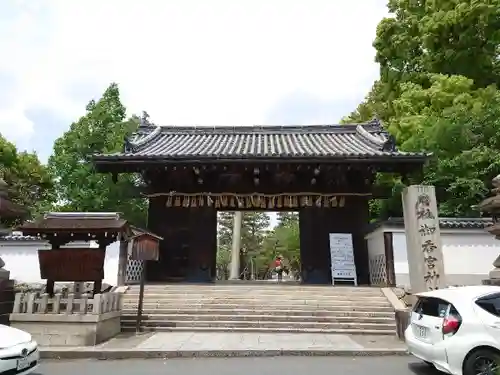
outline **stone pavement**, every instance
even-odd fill
[[[123,334],[105,343],[92,347],[45,347],[41,349],[43,358],[64,358],[68,359],[89,358],[118,359],[129,358],[158,358],[193,357],[232,357],[255,356],[307,356],[346,355],[397,355],[406,354],[405,346],[394,337],[382,336],[323,334],[256,333],[208,332],[162,332],[158,333]]]

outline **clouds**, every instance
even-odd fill
[[[10,58],[0,62],[0,132],[17,142],[44,132],[44,127],[52,126],[51,134],[60,133],[82,114],[88,100],[99,95],[111,81],[119,82],[124,102],[130,112],[138,113],[145,108],[156,123],[182,125],[291,123],[332,122],[349,113],[368,91],[379,70],[373,61],[374,52],[371,46],[377,24],[386,12],[384,0],[210,0],[106,0],[69,1],[65,0],[14,1],[7,0],[0,5],[0,47],[9,53]],[[52,140],[48,139],[36,148],[50,149]],[[47,125],[46,116],[59,119],[55,124]],[[34,108],[38,111],[35,117],[26,114]]]

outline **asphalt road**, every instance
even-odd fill
[[[42,364],[36,375],[129,375],[156,375],[203,374],[232,375],[236,374],[243,375],[274,375],[278,374],[297,375],[312,374],[316,375],[347,374],[353,375],[380,374],[415,375],[436,375],[441,374],[412,358],[405,357],[301,357],[251,358],[212,358],[155,360],[151,359],[143,360],[99,361],[90,360],[72,361],[47,361]]]

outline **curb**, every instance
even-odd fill
[[[182,350],[178,351],[158,350],[116,349],[108,349],[80,348],[76,349],[66,348],[40,348],[40,354],[42,359],[86,359],[109,360],[132,359],[151,359],[196,358],[219,357],[233,358],[244,357],[268,357],[291,356],[346,356],[350,357],[363,356],[403,356],[408,355],[407,349],[386,349],[322,350],[234,350]]]

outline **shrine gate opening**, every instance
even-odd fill
[[[217,211],[257,210],[276,211],[298,211],[300,223],[301,273],[303,284],[331,284],[329,233],[351,233],[358,281],[362,286],[370,281],[367,247],[364,237],[369,220],[369,199],[387,197],[390,192],[376,191],[374,181],[377,173],[397,173],[404,176],[421,169],[426,159],[426,154],[401,152],[396,149],[393,137],[387,134],[377,119],[368,123],[348,125],[201,127],[163,127],[154,125],[144,120],[136,133],[127,140],[122,153],[94,156],[94,162],[98,171],[116,176],[120,173],[140,173],[147,187],[143,193],[149,198],[148,229],[162,237],[158,262],[149,262],[147,266],[147,280],[151,282],[187,281],[192,282],[213,282],[216,276],[217,228]]]

